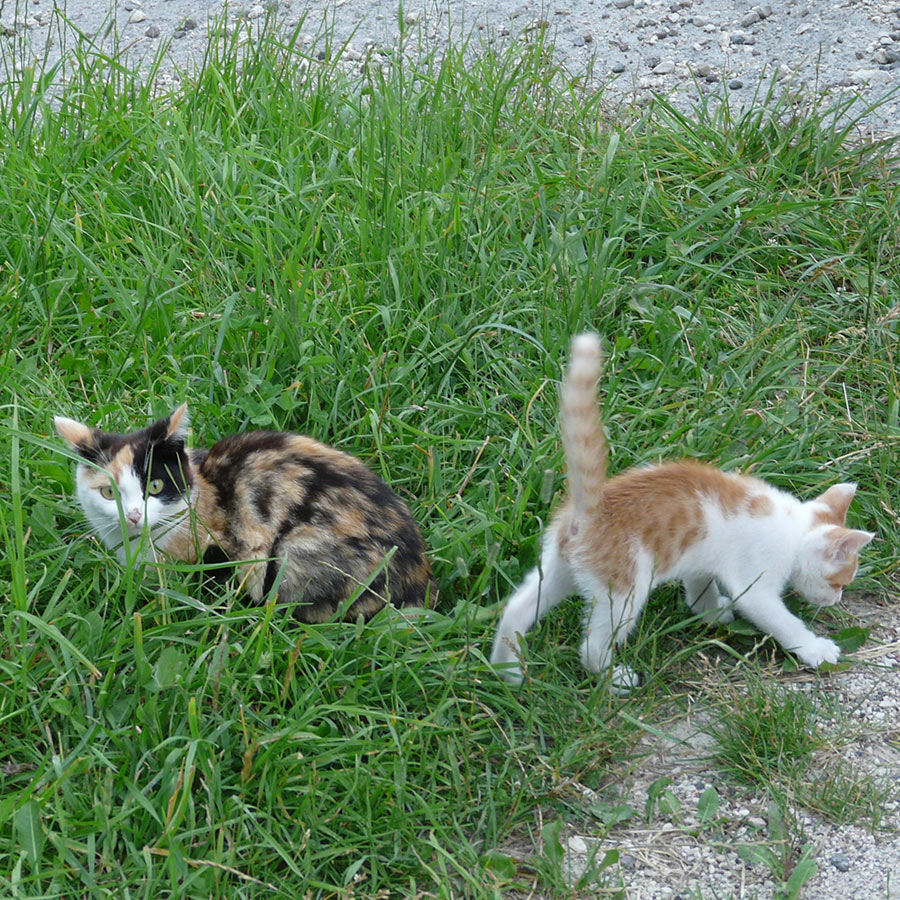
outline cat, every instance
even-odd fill
[[[530,572],[506,605],[495,637],[491,659],[501,675],[518,684],[525,634],[543,615],[576,592],[585,599],[585,631],[580,655],[585,668],[598,674],[610,666],[613,642],[622,643],[636,622],[652,588],[666,581],[681,580],[689,608],[708,622],[730,622],[735,610],[811,667],[838,661],[840,649],[832,640],[817,635],[785,607],[780,595],[789,582],[806,601],[818,606],[833,605],[856,574],[859,550],[873,539],[873,533],[845,528],[845,517],[857,486],[838,483],[806,503],[756,478],[726,472],[694,461],[668,462],[627,471],[607,480],[607,445],[597,406],[596,387],[601,372],[601,347],[596,334],[575,336],[560,403],[562,437],[567,467],[568,499],[553,517],[543,539],[540,564]],[[623,694],[640,682],[638,676],[626,666],[612,669],[612,688]]]
[[[406,504],[382,481],[355,457],[303,435],[280,432],[255,431],[226,437],[208,450],[186,448],[187,408],[185,403],[168,416],[139,431],[124,435],[104,432],[63,416],[54,419],[57,432],[80,457],[76,473],[77,498],[98,537],[124,561],[137,553],[145,560],[156,560],[158,552],[181,562],[234,563],[241,588],[258,604],[276,587],[278,602],[294,604],[296,618],[311,623],[325,621],[349,603],[345,618],[371,617],[389,601],[396,607],[426,606],[437,596],[421,534]],[[222,580],[230,566],[208,569]]]

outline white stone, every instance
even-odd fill
[[[588,845],[582,837],[576,835],[568,838],[567,842],[568,848],[571,852],[579,854],[586,854],[588,850]]]

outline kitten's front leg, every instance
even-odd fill
[[[683,581],[685,592],[685,598],[688,606],[694,614],[701,615],[704,621],[710,624],[731,622],[734,618],[731,601],[721,595],[717,583],[711,575],[704,575],[686,577]]]
[[[836,643],[829,639],[818,635],[807,627],[805,623],[787,609],[780,596],[762,588],[753,588],[737,598],[735,604],[741,615],[765,632],[771,635],[784,649],[793,653],[804,663],[812,667],[817,667],[824,662],[837,663],[841,651]]]

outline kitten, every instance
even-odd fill
[[[421,534],[405,503],[355,457],[302,435],[276,432],[250,432],[225,438],[208,450],[186,449],[187,410],[184,404],[168,417],[130,435],[107,433],[61,416],[55,419],[56,430],[80,456],[76,477],[78,498],[97,535],[124,561],[139,551],[144,559],[155,559],[158,551],[179,561],[214,563],[235,562],[240,585],[259,604],[277,584],[278,602],[296,604],[295,616],[306,623],[328,620],[362,585],[368,585],[346,611],[346,618],[370,617],[389,601],[396,606],[423,606],[436,596]]]
[[[531,571],[506,605],[493,646],[492,663],[504,665],[499,672],[511,682],[521,681],[520,644],[524,648],[523,636],[543,615],[573,593],[586,598],[585,632],[580,655],[587,670],[600,673],[609,665],[613,640],[621,644],[633,627],[651,591],[659,583],[682,580],[688,606],[709,621],[731,621],[734,609],[810,666],[836,662],[840,652],[834,641],[816,635],[784,606],[780,595],[789,582],[805,600],[821,607],[835,604],[857,571],[858,553],[875,535],[844,527],[845,516],[856,489],[854,484],[836,484],[812,501],[803,502],[757,479],[725,472],[693,461],[671,462],[625,472],[607,481],[607,447],[597,408],[596,386],[600,373],[600,342],[596,335],[586,334],[573,339],[571,360],[561,395],[561,426],[568,471],[568,500],[554,516],[544,536],[540,566]],[[636,674],[619,665],[613,671],[613,687],[624,691],[638,683]]]

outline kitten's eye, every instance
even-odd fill
[[[152,495],[157,495],[162,492],[164,484],[162,479],[158,478],[149,481],[148,486],[148,493]]]
[[[108,500],[113,500],[115,496],[114,491],[111,485],[104,485],[99,488],[100,494],[103,499]]]

